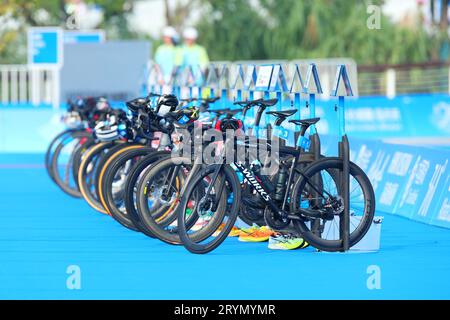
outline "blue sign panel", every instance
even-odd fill
[[[105,36],[104,31],[100,30],[95,30],[97,31],[65,31],[64,34],[64,43],[67,44],[92,43],[101,43],[105,41]]]
[[[30,28],[28,32],[28,62],[32,65],[51,66],[62,65],[63,50],[62,41],[62,30],[59,28]]]

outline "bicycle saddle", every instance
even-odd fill
[[[257,99],[259,100],[248,101],[244,101],[234,102],[235,105],[248,106],[256,106],[261,105],[266,107],[270,107],[275,105],[278,103],[278,99],[271,99],[267,100],[261,99]]]
[[[234,110],[228,109],[223,109],[219,110],[211,110],[211,112],[215,113],[219,116],[227,115],[225,116],[229,117],[232,117],[236,115],[237,114],[242,112],[242,109],[232,109]]]
[[[179,101],[186,102],[193,102],[197,101],[205,103],[210,104],[214,103],[221,99],[220,97],[217,97],[213,98],[198,98],[182,99]]]
[[[292,116],[297,113],[297,110],[287,110],[283,111],[271,111],[267,112],[268,115],[272,115],[276,117],[277,119],[275,123],[276,126],[280,126],[287,118]]]
[[[262,100],[258,103],[261,105],[268,106],[266,107],[271,107],[277,104],[278,103],[278,99],[271,99],[267,100]]]
[[[317,123],[320,121],[320,118],[311,118],[313,119],[296,120],[291,120],[288,122],[295,124],[295,125],[306,126],[308,127]]]
[[[148,98],[139,98],[126,102],[126,106],[129,107],[127,108],[133,112],[138,112],[140,108],[141,109],[144,108],[149,102]]]
[[[208,104],[212,104],[220,100],[222,98],[220,97],[217,97],[213,98],[199,98],[192,100],[194,101],[198,101]]]

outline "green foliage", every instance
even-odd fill
[[[204,1],[202,5],[205,11],[198,25],[200,36],[199,42],[206,46],[211,55],[214,60],[235,60],[262,59],[268,56],[264,46],[262,45],[264,40],[265,23],[263,19],[255,13],[254,9],[249,6],[247,0],[217,0],[215,1]]]
[[[391,23],[386,16],[381,16],[381,30],[370,30],[367,26],[367,2],[359,0],[293,0],[289,1],[259,0],[257,5],[249,5],[250,1],[240,0],[203,0],[203,6],[207,12],[198,25],[202,36],[201,41],[205,44],[213,60],[222,59],[226,60],[245,59],[289,59],[339,57],[352,57],[359,63],[368,64],[404,63],[428,61],[440,45],[419,26],[416,30],[402,28]],[[383,0],[369,2],[375,5],[381,5]]]
[[[439,58],[445,50],[441,50],[442,44],[449,43],[448,34],[440,33],[432,36],[419,25],[413,29],[407,29],[391,23],[387,17],[381,16],[381,30],[369,30],[367,26],[367,4],[381,5],[384,0],[212,0],[195,0],[183,5],[176,6],[168,15],[180,25],[188,25],[190,21],[180,22],[195,8],[200,10],[200,18],[197,26],[200,33],[199,42],[206,47],[212,60],[234,60],[285,59],[289,60],[307,58],[351,57],[361,64],[375,64],[423,62]],[[64,8],[65,0],[2,0],[0,7],[0,16],[9,13],[20,23],[20,29],[10,30],[0,29],[0,63],[24,63],[23,49],[25,41],[25,31],[28,26],[63,25],[67,18]],[[104,20],[100,27],[106,30],[109,39],[146,38],[130,31],[127,20],[127,14],[132,8],[133,0],[84,0],[88,3],[99,5],[104,10]],[[35,13],[43,8],[48,14],[46,19],[39,20]]]

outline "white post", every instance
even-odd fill
[[[15,103],[14,104],[18,102],[18,70],[15,66],[13,69],[12,67],[10,71],[11,83],[11,103]]]
[[[19,82],[19,102],[24,103],[28,102],[27,101],[27,74],[28,72],[25,67],[22,66],[20,69]]]
[[[53,96],[52,89],[53,89],[51,85],[53,76],[53,71],[47,70],[46,70],[42,72],[42,76],[41,81],[44,92],[44,97],[43,101],[47,104],[49,104],[53,105]]]
[[[395,98],[396,94],[396,73],[395,69],[388,69],[386,75],[386,94],[389,99],[391,99]]]
[[[52,78],[53,86],[52,84],[53,92],[52,103],[54,111],[55,110],[59,110],[60,108],[61,99],[60,84],[60,69],[61,68],[57,67],[53,70],[52,75],[53,73]]]
[[[30,91],[31,101],[33,106],[38,106],[40,102],[40,90],[39,86],[40,78],[40,72],[37,68],[33,68],[30,70],[31,74],[31,80]]]
[[[2,93],[1,95],[2,99],[2,103],[7,104],[8,104],[9,100],[9,92],[8,72],[6,69],[2,68],[1,73]]]
[[[322,95],[322,98],[325,100],[329,100],[330,98],[329,94],[331,91],[331,86],[330,69],[326,67],[326,71],[322,74],[322,78],[321,83],[323,92],[327,94]]]

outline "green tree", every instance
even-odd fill
[[[215,0],[213,1],[203,1],[202,6],[203,14],[197,27],[200,33],[200,42],[207,47],[211,58],[214,60],[234,60],[263,59],[269,57],[263,44],[266,27],[264,19],[255,13],[255,10],[249,5],[247,0]]]
[[[203,0],[202,6],[205,13],[198,26],[201,32],[201,40],[208,49],[213,59],[233,60],[238,59],[288,59],[342,57],[352,57],[360,64],[376,64],[417,62],[428,61],[436,49],[436,39],[425,32],[423,28],[409,29],[395,25],[385,16],[381,16],[381,30],[372,30],[367,27],[367,9],[368,1],[352,0],[293,0],[289,1],[263,0],[252,2],[241,0],[217,0],[211,1]],[[382,5],[383,0],[372,0],[369,4]]]

